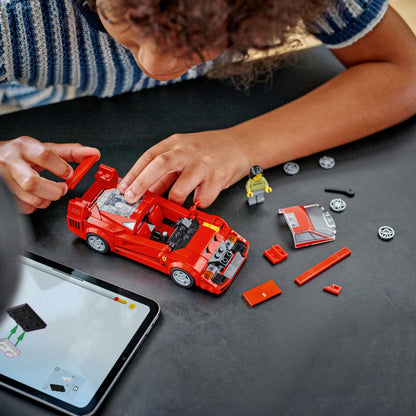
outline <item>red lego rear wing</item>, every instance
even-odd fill
[[[75,170],[73,176],[65,182],[67,185],[69,190],[71,190],[75,188],[75,187],[99,158],[98,154],[87,158],[82,161]]]
[[[115,169],[102,164],[100,164],[97,172],[94,176],[96,179],[89,189],[85,193],[82,197],[82,199],[92,202],[98,195],[102,191],[100,190],[115,188],[117,187],[118,179],[118,175]]]

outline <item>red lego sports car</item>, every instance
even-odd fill
[[[185,288],[196,286],[215,294],[220,294],[227,289],[246,259],[249,247],[249,242],[232,230],[222,218],[205,213],[197,209],[197,204],[187,209],[149,191],[136,203],[130,205],[118,190],[117,185],[120,179],[115,169],[101,164],[95,176],[96,180],[81,198],[75,198],[69,201],[67,219],[69,230],[86,241],[89,247],[100,253],[111,251],[169,274],[176,284]]]

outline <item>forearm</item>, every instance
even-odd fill
[[[359,139],[396,124],[416,113],[416,37],[396,12],[389,7],[383,20],[366,36],[349,47],[333,51],[335,55],[348,69],[315,90],[296,100],[269,113],[230,129],[231,133],[250,159],[250,164],[260,164],[264,167],[268,167]]]
[[[250,161],[250,165],[259,164],[265,168],[347,143],[369,135],[398,123],[413,115],[416,111],[416,73],[402,71],[399,67],[387,62],[363,63],[351,68],[310,93],[273,111],[231,128],[230,132],[243,148]]]
[[[352,45],[335,50],[334,54],[347,69],[336,77],[304,96],[273,111],[228,129],[204,132],[173,135],[157,144],[144,153],[125,176],[119,186],[127,201],[132,203],[138,200],[147,189],[161,193],[166,192],[170,187],[169,198],[181,204],[194,189],[194,199],[199,199],[201,208],[208,206],[222,190],[246,176],[251,166],[258,165],[266,168],[355,140],[369,135],[404,120],[416,112],[416,38],[400,17],[389,7],[380,23]]]

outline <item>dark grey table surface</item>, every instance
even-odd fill
[[[324,153],[335,158],[336,167],[326,171],[318,166],[319,154],[298,160],[301,170],[297,176],[287,176],[280,165],[264,173],[273,189],[262,206],[248,207],[245,201],[245,179],[223,192],[207,212],[222,216],[236,230],[250,241],[251,247],[247,261],[228,290],[220,297],[200,290],[185,290],[178,287],[165,275],[122,257],[96,254],[67,230],[65,217],[68,199],[83,193],[92,182],[93,169],[73,191],[49,207],[30,216],[33,233],[32,251],[154,299],[161,305],[161,319],[97,413],[103,415],[410,415],[416,412],[416,285],[414,245],[415,227],[415,193],[416,118],[368,138]],[[7,115],[0,117],[0,129],[3,139],[29,135],[44,141],[75,141],[99,147],[102,153],[101,162],[113,167],[123,176],[141,153],[159,140],[177,132],[189,132],[226,127],[265,112],[295,98],[337,74],[342,68],[329,52],[320,47],[299,54],[297,61],[277,71],[272,85],[257,84],[249,92],[237,91],[222,82],[202,79],[103,100],[87,98]],[[343,197],[347,204],[346,211],[333,215],[337,226],[337,239],[333,242],[295,250],[289,229],[277,212],[278,208],[320,202],[325,208],[336,195],[325,192],[324,187],[351,187],[356,193],[354,198]],[[19,396],[0,389],[0,415],[47,416],[55,413]],[[294,278],[344,246],[353,251],[349,257],[301,287],[294,284]],[[282,294],[253,308],[241,297],[243,292],[271,279],[282,289]],[[272,265],[262,254],[273,244],[280,244],[290,255],[283,263]],[[386,242],[376,237],[380,225],[390,225],[397,231],[393,240]],[[332,283],[343,286],[338,298],[323,291],[323,286]]]

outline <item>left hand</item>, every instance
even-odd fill
[[[168,198],[181,205],[194,189],[194,200],[199,199],[201,208],[209,206],[216,198],[220,192],[245,176],[250,169],[249,160],[238,140],[229,130],[217,130],[204,132],[183,134],[175,134],[160,142],[148,150],[141,156],[119,184],[120,192],[124,194],[127,202],[132,203],[136,201],[148,190],[161,194],[171,187]]]

